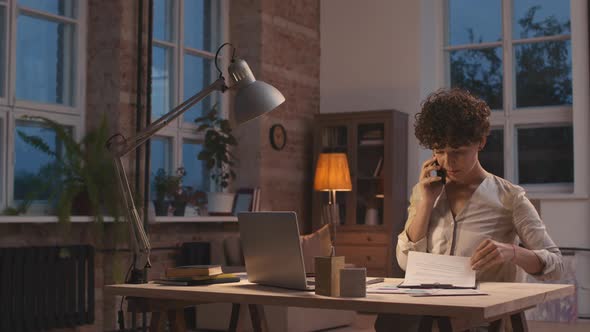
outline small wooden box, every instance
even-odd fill
[[[344,268],[340,270],[340,297],[366,297],[366,268]]]
[[[320,256],[315,258],[315,293],[319,295],[332,296],[337,297],[340,293],[340,271],[345,265],[345,256]]]

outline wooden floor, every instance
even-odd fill
[[[580,320],[574,324],[533,321],[528,321],[529,331],[532,332],[586,332],[590,331],[590,320]],[[374,332],[373,326],[376,315],[358,314],[355,324],[353,326],[336,329],[324,330],[328,332]]]

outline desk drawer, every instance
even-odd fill
[[[352,232],[341,232],[336,234],[336,243],[343,245],[353,245],[357,244],[362,245],[387,245],[390,240],[390,234],[386,233],[368,232],[358,232],[360,233]]]
[[[336,246],[336,255],[341,256],[345,256],[345,262],[354,264],[359,267],[365,267],[368,269],[387,269],[387,247],[383,246],[370,247],[348,246]]]

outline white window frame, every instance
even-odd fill
[[[75,18],[69,18],[18,5],[18,0],[7,0],[0,5],[6,7],[5,35],[0,38],[6,38],[5,62],[5,81],[4,98],[0,98],[0,120],[2,126],[0,130],[3,149],[1,150],[0,169],[4,180],[0,182],[2,190],[0,196],[0,209],[16,205],[13,199],[15,148],[14,150],[16,121],[21,120],[23,116],[43,116],[62,124],[71,127],[77,140],[83,136],[85,128],[86,84],[86,72],[87,0],[78,0],[75,4]],[[56,105],[16,99],[16,48],[17,20],[20,12],[51,20],[70,23],[74,24],[74,44],[72,48],[75,55],[72,80],[69,84],[73,84],[72,105]],[[27,221],[46,220],[48,216],[38,215],[36,216],[24,217]],[[12,216],[8,217],[0,216],[0,222],[13,222],[19,219]],[[31,210],[43,209],[42,205],[33,207]]]
[[[10,3],[7,1],[0,3],[0,7],[4,7],[5,11],[6,18],[4,24],[5,36],[0,36],[0,39],[5,37],[4,44],[4,57],[5,61],[3,71],[4,69],[4,77],[0,77],[0,80],[4,80],[4,84],[2,93],[0,96],[0,105],[8,105],[9,95],[9,81],[11,72],[10,68],[8,64],[10,60],[11,42],[10,44],[11,39],[10,32],[12,11],[11,8]]]
[[[502,128],[504,132],[504,177],[514,183],[518,180],[516,152],[516,135],[515,128],[523,126],[548,127],[558,124],[571,124],[573,128],[574,179],[573,184],[522,184],[531,198],[588,198],[590,183],[590,177],[588,173],[589,161],[589,153],[587,147],[590,141],[588,108],[589,104],[588,52],[588,5],[586,0],[570,0],[571,35],[566,35],[534,38],[512,41],[512,0],[501,0],[503,41],[470,45],[448,46],[446,40],[448,33],[448,1],[431,1],[437,16],[437,25],[444,28],[438,30],[435,36],[435,43],[440,51],[435,59],[436,75],[436,87],[450,87],[450,66],[449,51],[460,49],[475,48],[502,47],[503,89],[503,110],[492,112],[491,125],[494,129]],[[572,105],[521,108],[513,110],[514,97],[513,58],[513,45],[542,40],[567,40],[571,40],[572,82]]]
[[[173,9],[171,21],[172,41],[168,41],[153,39],[153,47],[164,47],[170,50],[172,58],[171,77],[170,83],[172,86],[170,95],[172,102],[171,108],[179,104],[183,101],[184,82],[184,57],[185,53],[209,59],[214,63],[216,49],[211,52],[188,47],[184,45],[184,0],[171,0]],[[184,114],[171,122],[164,128],[159,131],[157,136],[164,137],[172,139],[171,170],[166,171],[170,173],[174,173],[177,168],[184,166],[182,149],[184,140],[199,143],[204,142],[204,134],[195,132],[199,124],[184,122]],[[218,2],[220,15],[219,20],[222,22],[212,22],[219,25],[219,39],[220,44],[229,39],[229,4],[227,0],[211,0]],[[229,46],[220,54],[219,65],[222,70],[227,68],[228,60]],[[227,118],[228,112],[228,94],[224,92],[221,96],[221,106],[220,111]],[[212,68],[212,78],[216,78],[218,74],[216,70]],[[150,174],[156,170],[150,169]]]
[[[9,113],[9,109],[4,106],[0,106],[0,177],[0,208],[4,209],[6,205],[5,202],[7,196],[8,198],[8,193],[7,184],[8,174],[6,164],[7,166],[8,144],[8,129],[7,131],[9,121],[8,119]]]

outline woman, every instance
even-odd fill
[[[423,102],[421,112],[416,115],[415,134],[421,145],[433,151],[433,157],[423,163],[418,182],[414,187],[410,200],[408,218],[403,232],[399,234],[396,254],[399,265],[405,270],[408,251],[414,251],[470,257],[471,267],[475,270],[478,281],[501,281],[506,282],[523,281],[518,274],[520,269],[542,280],[559,278],[563,270],[562,254],[549,236],[541,219],[522,188],[488,172],[482,167],[478,159],[478,153],[485,145],[490,129],[490,110],[485,102],[460,89],[438,91],[432,94]],[[404,330],[418,329],[419,316],[380,315],[375,324],[376,331],[384,331],[393,326],[405,325]],[[443,185],[443,172],[446,181]]]

